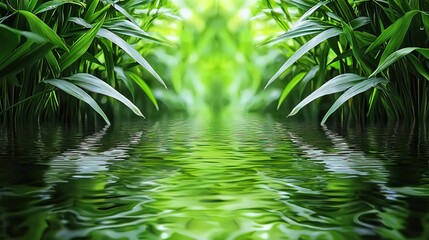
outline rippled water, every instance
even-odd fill
[[[80,126],[47,125],[36,127],[0,128],[0,239],[381,239],[429,239],[429,160],[428,133],[425,129],[399,126],[338,129],[309,124],[278,121],[259,116],[244,116],[240,118],[185,119],[175,118],[156,121],[137,121],[92,129]]]

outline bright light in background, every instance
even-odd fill
[[[244,9],[240,9],[238,12],[238,16],[243,20],[247,21],[249,20],[251,16],[251,12],[250,9],[246,8],[242,8]]]
[[[191,0],[171,0],[177,8],[176,14],[182,19],[177,29],[179,34],[177,44],[179,49],[169,52],[171,59],[167,61],[175,63],[169,65],[171,74],[171,84],[175,92],[170,90],[157,95],[170,106],[176,104],[181,106],[185,105],[188,112],[210,112],[227,109],[234,111],[248,110],[258,93],[262,88],[262,71],[268,62],[261,64],[260,55],[257,51],[254,40],[256,36],[253,30],[252,18],[255,12],[258,12],[256,0],[238,0],[234,1],[220,0],[203,1]]]
[[[191,10],[187,8],[183,8],[178,12],[180,12],[180,16],[185,20],[188,20],[192,18],[193,14]]]

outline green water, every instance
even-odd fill
[[[429,160],[428,131],[410,126],[370,126],[364,129],[357,128],[339,129],[334,126],[322,127],[316,124],[296,123],[259,116],[245,116],[233,119],[225,118],[197,119],[168,118],[155,121],[140,121],[118,124],[108,127],[98,126],[94,127],[53,125],[9,127],[0,128],[0,239],[429,239]]]

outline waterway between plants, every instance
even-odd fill
[[[0,239],[241,239],[429,239],[429,144],[428,130],[411,126],[369,126],[365,129],[357,128],[340,129],[334,126],[322,126],[289,120],[250,115],[237,118],[167,118],[129,122],[97,127],[49,125],[0,128]]]

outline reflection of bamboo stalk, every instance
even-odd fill
[[[326,126],[322,126],[324,132],[326,137],[333,145],[336,154],[332,154],[324,150],[306,143],[289,130],[289,135],[292,141],[304,152],[306,157],[312,160],[322,162],[328,171],[337,174],[368,176],[371,175],[376,181],[382,185],[385,185],[387,181],[387,177],[386,170],[382,161],[374,157],[370,157],[360,150],[350,146],[345,139],[327,128]],[[364,169],[370,167],[372,169]],[[375,169],[372,167],[378,167]]]

